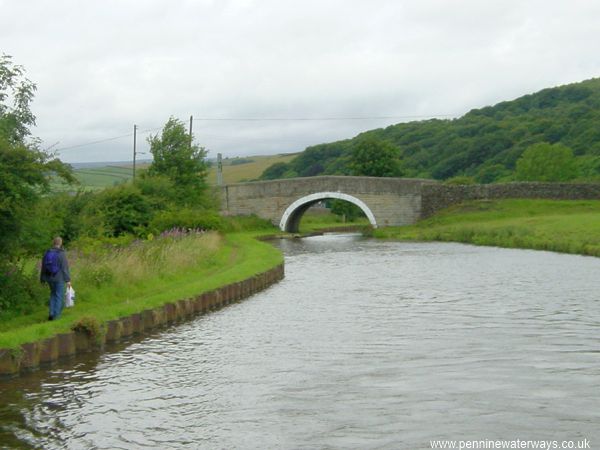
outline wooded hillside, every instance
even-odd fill
[[[526,149],[536,143],[560,144],[572,149],[577,169],[575,179],[594,181],[600,180],[600,77],[590,80],[548,89],[495,105],[472,110],[460,118],[449,120],[436,119],[396,124],[383,129],[372,130],[361,134],[352,139],[311,146],[287,164],[280,163],[270,167],[260,177],[266,179],[333,174],[352,175],[352,152],[360,141],[369,140],[386,141],[396,146],[402,169],[402,176],[444,179],[460,176],[472,177],[474,181],[485,183],[515,180],[516,163]]]

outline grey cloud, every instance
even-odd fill
[[[594,47],[599,38],[600,5],[587,1],[446,0],[396,1],[325,0],[151,1],[31,1],[24,2],[0,1],[0,50],[13,56],[40,88],[33,106],[39,123],[35,133],[49,145],[59,140],[62,147],[128,134],[136,122],[142,129],[159,127],[172,115],[187,121],[190,113],[197,117],[312,117],[395,116],[457,114],[554,85],[586,79],[599,74],[600,58]],[[301,151],[306,145],[352,136],[364,130],[390,124],[395,121],[306,122],[198,122],[195,126],[200,144],[229,156],[257,153]],[[62,152],[66,161],[129,159],[132,140],[125,138]]]

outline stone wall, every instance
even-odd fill
[[[569,200],[581,200],[600,199],[600,183],[573,184],[569,183],[547,183],[520,182],[516,183],[478,185],[454,185],[432,184],[422,186],[421,203],[421,218],[426,218],[449,206],[470,200],[484,200],[517,198],[534,199]]]

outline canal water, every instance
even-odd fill
[[[501,249],[448,243],[403,243],[374,241],[351,235],[328,235],[306,239],[280,241],[286,256],[286,278],[281,283],[245,301],[117,347],[102,355],[92,355],[17,379],[0,381],[0,448],[99,449],[170,448],[243,449],[372,449],[429,449],[431,440],[589,440],[592,448],[600,448],[600,259],[535,251]]]

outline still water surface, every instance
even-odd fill
[[[286,278],[281,283],[241,303],[117,347],[110,352],[68,363],[18,379],[0,382],[0,440],[6,448],[130,449],[134,448],[285,449],[368,448],[410,449],[430,448],[430,439],[590,439],[592,448],[600,448],[600,259],[540,252],[479,247],[456,244],[379,242],[349,235],[330,235],[279,243],[286,255]]]

